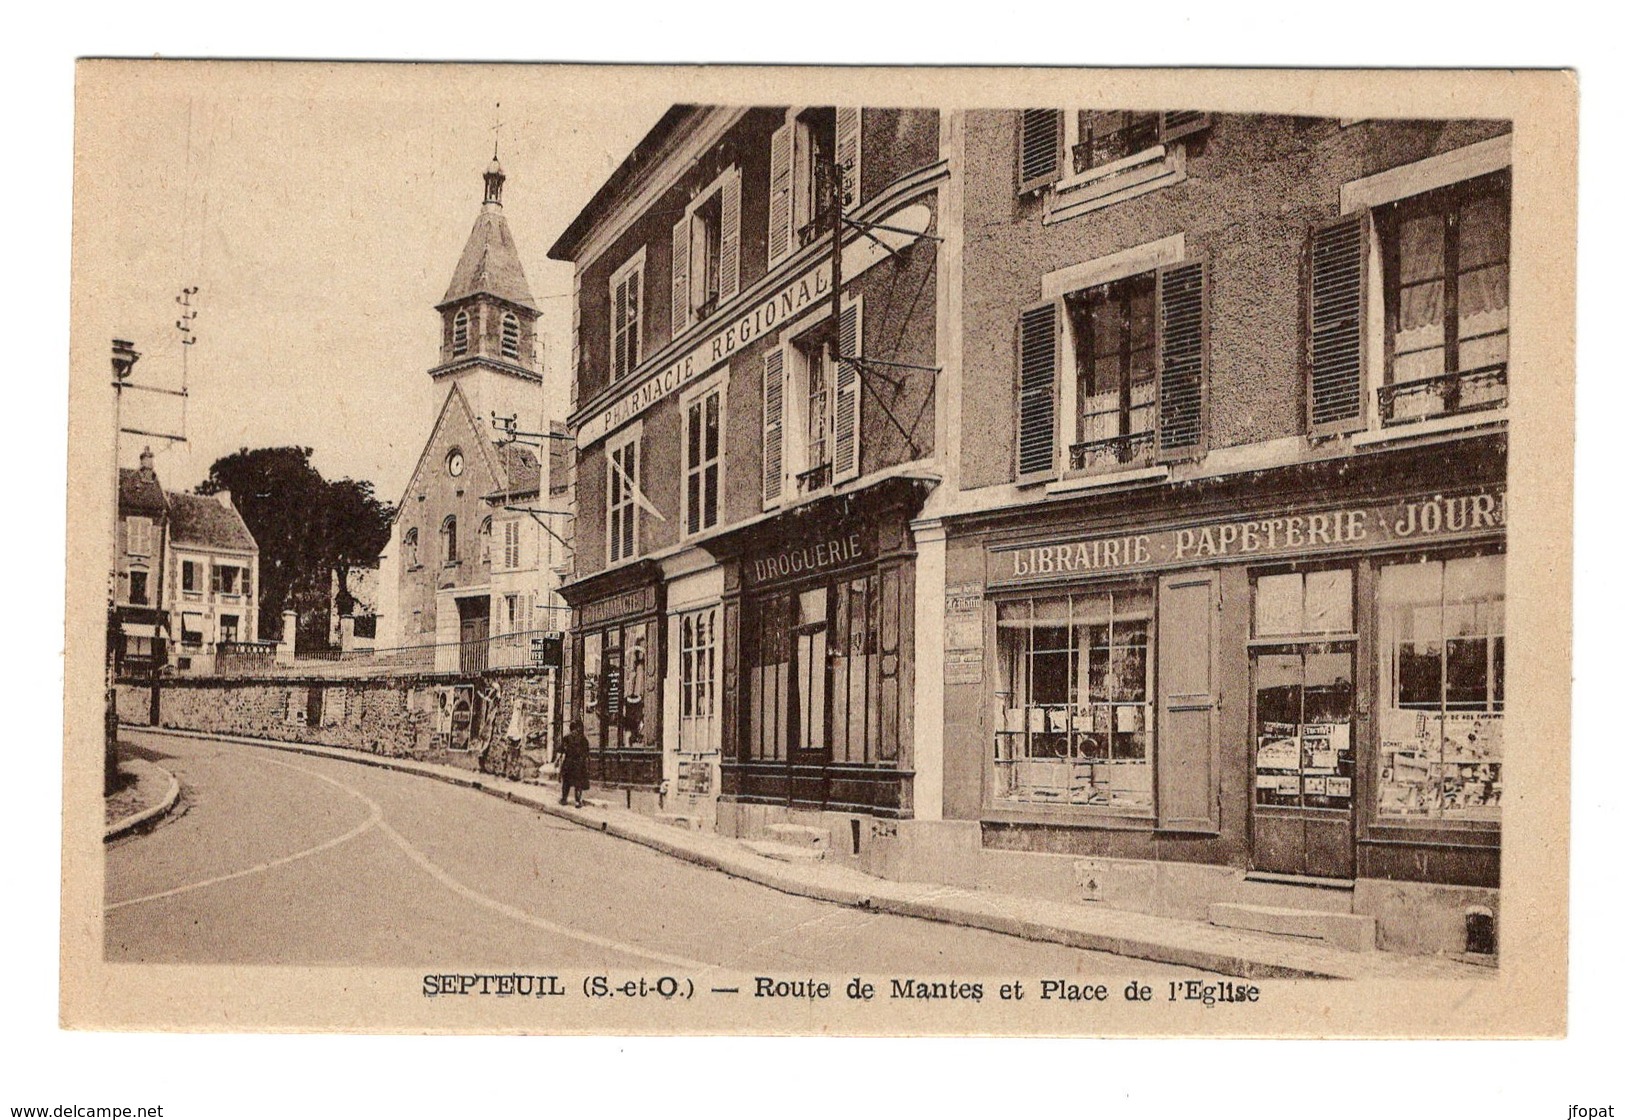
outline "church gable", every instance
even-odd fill
[[[460,490],[478,496],[505,489],[507,482],[498,454],[487,433],[482,432],[461,388],[454,384],[449,391],[398,507],[399,514],[404,514],[421,498],[426,500],[435,492],[447,494]],[[452,474],[452,455],[461,452],[461,474]]]

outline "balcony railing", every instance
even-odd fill
[[[831,482],[831,463],[822,463],[796,475],[797,486],[801,493],[809,493],[829,486]]]
[[[243,675],[354,677],[477,673],[493,670],[540,671],[540,665],[532,660],[532,640],[555,632],[535,630],[493,636],[469,641],[350,651],[335,649],[302,650],[290,661],[277,659],[277,642],[249,642],[219,643],[213,673],[220,676]]]
[[[1499,364],[1382,386],[1378,392],[1381,421],[1385,426],[1402,424],[1505,407],[1507,396],[1507,364]]]
[[[1144,431],[1073,444],[1070,449],[1070,466],[1072,470],[1114,469],[1137,464],[1150,464],[1154,452],[1156,432]]]

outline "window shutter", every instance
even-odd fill
[[[762,504],[765,509],[776,505],[781,495],[783,479],[784,355],[782,349],[776,348],[766,354],[764,363],[763,394]]]
[[[834,408],[833,482],[857,477],[860,473],[860,396],[861,380],[857,364],[851,360],[862,354],[862,339],[860,307],[854,303],[842,306],[839,333],[839,349],[842,360],[837,365]]]
[[[1020,314],[1018,330],[1019,397],[1018,436],[1018,474],[1024,476],[1048,472],[1054,469],[1055,436],[1058,305],[1052,301],[1025,310]]]
[[[739,291],[740,174],[736,169],[729,172],[723,183],[721,203],[719,302],[725,302]]]
[[[1159,135],[1162,142],[1167,143],[1204,130],[1210,127],[1212,122],[1211,114],[1197,111],[1183,110],[1161,112],[1159,123]]]
[[[1159,346],[1160,366],[1158,384],[1159,431],[1158,436],[1159,457],[1165,461],[1199,458],[1205,449],[1206,316],[1205,266],[1198,261],[1165,268],[1159,271]]]
[[[772,135],[770,153],[770,193],[768,227],[768,249],[769,265],[775,264],[788,255],[791,249],[792,196],[791,192],[795,129],[793,124],[786,124]]]
[[[842,168],[842,189],[841,205],[844,210],[850,210],[861,202],[861,132],[862,110],[856,107],[837,107],[835,122],[835,156],[837,164]]]
[[[1362,370],[1364,362],[1363,297],[1366,286],[1367,213],[1360,213],[1315,230],[1311,233],[1308,329],[1309,428],[1315,434],[1333,434],[1359,429],[1363,422]]]
[[[1217,648],[1219,593],[1217,573],[1212,569],[1161,576],[1157,607],[1157,736],[1154,746],[1156,773],[1158,828],[1173,831],[1215,833],[1219,831],[1217,735]]]
[[[1060,179],[1064,138],[1062,111],[1054,109],[1028,109],[1022,111],[1019,141],[1018,193],[1024,194],[1038,189]]]
[[[690,239],[689,234],[690,218],[686,215],[674,225],[672,234],[671,332],[673,339],[689,325],[690,302],[688,288]]]

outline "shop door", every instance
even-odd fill
[[[827,677],[827,588],[818,588],[800,595],[800,624],[795,628],[791,672],[791,736],[788,760],[790,775],[790,802],[794,807],[822,809],[828,801],[828,770],[830,759]]]
[[[1333,879],[1354,878],[1352,807],[1356,774],[1353,730],[1354,662],[1352,643],[1308,643],[1256,651],[1252,659],[1254,758],[1253,774],[1252,865],[1256,870]]]

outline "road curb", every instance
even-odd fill
[[[348,762],[420,776],[481,792],[619,839],[630,841],[677,859],[788,894],[874,912],[921,919],[1076,948],[1250,979],[1353,979],[1352,973],[1290,963],[1279,958],[1271,959],[1120,934],[1097,932],[1014,915],[998,914],[900,895],[879,888],[862,891],[827,883],[812,882],[759,865],[754,859],[704,851],[624,823],[555,803],[538,788],[537,797],[489,784],[493,776],[470,771],[468,778],[409,760],[356,752],[346,748],[220,733],[126,725],[131,732],[226,742]],[[762,856],[760,863],[775,863]]]
[[[180,785],[175,775],[165,768],[149,763],[167,778],[168,786],[165,795],[158,803],[129,815],[104,829],[104,843],[110,842],[154,822],[170,812],[178,800]]]

